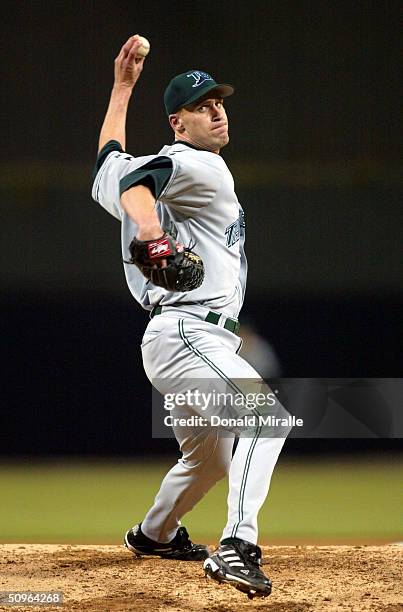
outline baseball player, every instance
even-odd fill
[[[145,373],[162,395],[188,379],[203,381],[213,377],[239,392],[238,379],[262,380],[259,374],[237,354],[240,346],[238,315],[244,299],[247,268],[244,250],[245,230],[244,214],[234,190],[233,178],[219,152],[229,141],[228,118],[222,101],[235,91],[231,85],[217,83],[211,75],[200,70],[190,70],[173,78],[165,89],[164,102],[169,122],[174,134],[174,142],[162,148],[159,153],[138,157],[126,153],[125,123],[129,100],[143,68],[144,58],[138,58],[139,36],[132,36],[123,46],[115,61],[115,77],[109,105],[100,134],[98,155],[92,192],[93,199],[121,222],[122,252],[127,283],[134,298],[151,315],[141,346]],[[190,427],[173,427],[183,456],[165,477],[153,505],[141,522],[125,533],[125,544],[134,554],[186,560],[204,560],[205,575],[219,582],[228,582],[251,597],[270,595],[271,583],[261,569],[261,550],[257,545],[257,515],[268,493],[271,476],[286,436],[263,437],[261,428],[257,426],[249,436],[241,432],[236,451],[232,457],[235,429],[222,436],[218,427],[208,427],[198,434]],[[181,520],[217,481],[229,474],[228,518],[218,548],[210,554],[206,546],[192,543]],[[190,414],[196,410],[192,404],[185,407]]]

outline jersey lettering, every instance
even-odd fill
[[[175,239],[176,239],[178,234],[178,230],[173,221],[170,221],[170,223],[163,227],[164,231],[168,233]]]
[[[238,219],[227,227],[225,231],[226,239],[226,246],[229,248],[235,244],[239,241],[240,237],[244,235],[245,222],[244,217],[244,213],[245,212],[241,211]]]

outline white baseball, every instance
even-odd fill
[[[141,42],[141,46],[138,48],[137,53],[137,57],[146,57],[148,54],[150,50],[150,44],[148,40],[145,37],[138,35],[139,41]]]

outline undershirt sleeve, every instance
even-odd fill
[[[153,159],[149,162],[123,177],[120,181],[120,194],[137,185],[146,185],[151,191],[156,200],[157,200],[164,189],[170,178],[173,170],[172,160],[168,157],[164,156],[160,156]]]
[[[105,144],[99,152],[97,158],[95,166],[93,172],[93,180],[94,180],[99,170],[103,164],[109,154],[113,151],[123,152],[122,146],[119,142],[114,140],[110,140]]]

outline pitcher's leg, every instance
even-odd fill
[[[180,519],[193,508],[215,483],[227,475],[230,467],[234,437],[219,437],[217,428],[210,428],[199,436],[188,436],[183,439],[179,440],[183,456],[164,478],[153,505],[142,522],[141,529],[145,535],[155,541],[162,542],[169,542],[175,535],[180,524]]]
[[[199,387],[209,380],[226,385],[232,393],[246,397],[249,390],[257,389],[267,394],[272,391],[264,383],[257,372],[243,359],[235,353],[235,344],[239,346],[238,339],[225,329],[214,329],[214,334],[206,332],[210,324],[181,319],[176,326],[169,321],[159,339],[153,340],[143,348],[144,363],[147,374],[152,381],[162,378],[160,393],[172,391],[169,387],[172,381],[176,385],[178,379],[173,368],[180,358],[187,366],[187,372],[191,377],[184,385]],[[217,438],[217,430],[212,427],[214,438],[214,451],[207,455],[197,456],[202,448],[198,440],[189,443],[187,437],[177,438],[183,448],[189,444],[193,454],[191,458],[186,455],[166,476],[154,504],[142,525],[147,536],[155,541],[166,542],[175,535],[181,517],[195,505],[215,482],[224,476],[231,458],[232,441],[227,438]],[[256,543],[257,535],[257,514],[267,495],[272,474],[286,435],[280,438],[257,438],[242,436],[232,462],[230,472],[229,515],[223,537],[234,537]],[[163,354],[170,364],[169,369],[160,370],[154,366]],[[225,456],[225,468],[222,460]]]
[[[221,540],[228,538],[237,538],[256,544],[258,536],[257,519],[258,513],[268,494],[271,478],[278,458],[286,438],[261,438],[241,437],[231,463],[229,478],[228,513],[228,520],[223,532]]]

